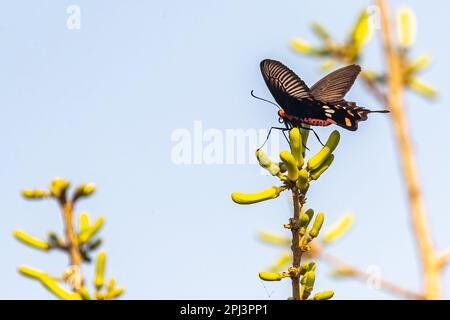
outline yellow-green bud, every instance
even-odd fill
[[[309,219],[310,219],[308,215],[304,213],[301,213],[300,216],[300,220],[299,227],[302,228],[306,228],[308,225],[310,221]]]
[[[302,300],[306,300],[310,295],[314,287],[315,279],[315,272],[313,271],[309,271],[305,273],[305,274],[301,279],[301,284],[302,284],[300,292],[301,298]]]
[[[81,296],[83,300],[91,300],[91,297],[89,292],[85,286],[83,286],[78,290],[80,291],[78,291]]]
[[[79,217],[80,225],[80,231],[82,232],[88,229],[90,225],[90,221],[89,216],[87,212],[84,211],[80,213],[80,219]]]
[[[335,241],[344,235],[349,229],[353,223],[354,219],[353,215],[351,214],[347,214],[342,217],[332,226],[327,230],[326,231],[323,236],[323,240],[327,242],[331,242]]]
[[[280,153],[280,157],[283,162],[286,166],[288,171],[288,176],[289,180],[294,181],[298,180],[299,171],[297,165],[297,163],[293,155],[288,151],[283,151]]]
[[[267,168],[272,162],[270,158],[267,155],[262,149],[258,149],[257,151],[256,149],[256,156],[259,163],[262,167]]]
[[[85,184],[82,184],[77,187],[75,191],[74,198],[87,197],[93,194],[96,190],[96,185],[93,183],[89,183]]]
[[[96,269],[96,273],[94,283],[94,284],[98,291],[102,288],[105,282],[105,275],[106,257],[106,253],[102,250],[98,255]]]
[[[249,194],[243,193],[239,193],[235,192],[231,194],[231,197],[234,202],[238,204],[251,204],[277,198],[281,192],[285,190],[285,188],[283,187],[278,187],[272,186],[274,187],[268,188],[268,189],[258,193]]]
[[[301,192],[305,192],[309,186],[309,181],[308,183],[309,178],[309,174],[307,170],[305,169],[301,169],[299,172],[298,181],[297,179],[296,185],[300,190]]]
[[[79,233],[78,238],[78,240],[80,245],[87,243],[100,229],[103,226],[104,222],[104,217],[100,216],[94,224],[88,228]]]
[[[314,210],[310,208],[311,209],[306,210],[305,212],[306,216],[307,214],[309,218],[309,222],[310,220],[311,222],[314,215]]]
[[[122,288],[117,288],[112,291],[106,294],[106,297],[105,295],[104,299],[109,300],[114,299],[118,297],[124,293],[126,291]]]
[[[82,298],[80,294],[71,292],[67,290],[58,283],[56,279],[53,278],[46,273],[36,269],[26,266],[20,266],[18,270],[21,274],[39,280],[48,290],[61,299],[68,300],[81,300]]]
[[[272,176],[277,176],[280,171],[280,170],[279,166],[275,163],[271,161],[271,160],[262,149],[258,149],[256,152],[256,156],[259,163],[261,167],[262,167],[269,171]]]
[[[329,291],[325,291],[315,294],[312,299],[315,300],[327,300],[331,299],[334,295],[334,292],[331,290],[327,290]]]
[[[275,272],[260,272],[259,274],[259,278],[265,281],[278,281],[282,280],[285,276],[283,273]]]
[[[297,166],[300,170],[301,169],[304,163],[303,152],[302,137],[298,128],[293,128],[290,132],[290,140],[291,152],[297,162]]]
[[[60,177],[56,177],[51,183],[50,190],[52,195],[57,198],[60,198],[64,196],[67,190],[70,185],[70,182]]]
[[[48,250],[51,248],[49,243],[45,241],[41,240],[30,235],[25,232],[20,230],[16,230],[14,233],[14,236],[23,243],[35,248],[42,250]]]
[[[27,199],[33,200],[38,199],[42,199],[49,196],[49,194],[48,192],[44,190],[38,189],[30,190],[32,189],[22,190],[22,196]]]
[[[332,154],[328,156],[328,157],[319,167],[319,168],[315,170],[310,173],[310,176],[312,180],[317,180],[329,167],[332,163],[334,159],[334,155]]]
[[[321,165],[331,154],[334,151],[338,144],[340,139],[340,135],[338,131],[333,131],[329,137],[325,145],[316,155],[309,159],[307,166],[310,171],[313,171],[318,169]]]
[[[313,262],[303,262],[300,269],[300,274],[303,275],[304,275],[309,271],[315,271],[316,267],[316,264]]]
[[[323,224],[324,220],[324,213],[321,212],[316,215],[316,216],[312,227],[309,233],[309,234],[312,238],[316,238],[318,235]]]

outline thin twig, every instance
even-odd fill
[[[82,258],[79,247],[77,235],[76,235],[73,223],[73,201],[66,201],[60,205],[62,205],[64,222],[66,235],[66,242],[70,258],[70,263],[72,266],[76,266],[80,267],[82,262]]]
[[[367,272],[361,270],[356,267],[350,265],[343,260],[327,252],[321,247],[316,246],[317,254],[319,258],[333,267],[337,269],[344,268],[348,274],[348,276],[364,282],[367,282],[373,275]],[[378,285],[383,289],[394,294],[402,296],[409,299],[415,299],[420,300],[425,298],[422,294],[403,288],[396,284],[380,277],[377,277]]]
[[[378,100],[386,106],[383,107],[387,108],[388,100],[386,94],[382,92],[375,82],[366,75],[363,72],[362,77],[367,88],[372,94]]]

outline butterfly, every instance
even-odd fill
[[[280,62],[274,60],[266,59],[260,63],[260,68],[265,82],[274,98],[280,107],[278,113],[280,121],[284,122],[287,128],[298,127],[302,124],[314,126],[328,126],[332,124],[342,127],[351,131],[356,131],[358,127],[358,122],[367,120],[369,113],[388,113],[388,110],[381,110],[373,111],[359,106],[354,102],[348,101],[344,99],[346,93],[350,90],[358,75],[361,71],[361,67],[357,65],[350,65],[339,69],[325,76],[310,88],[306,85],[304,81],[291,70]]]

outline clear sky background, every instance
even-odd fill
[[[282,226],[291,214],[287,197],[243,208],[230,201],[232,191],[258,191],[277,183],[273,178],[261,175],[258,165],[174,165],[171,160],[171,133],[178,128],[192,130],[194,120],[200,120],[205,128],[264,129],[277,124],[276,109],[249,96],[252,88],[261,96],[270,97],[259,71],[259,61],[265,58],[279,59],[296,71],[310,84],[321,76],[318,61],[295,54],[287,43],[294,35],[315,41],[309,29],[309,22],[320,21],[338,38],[344,39],[366,1],[211,1],[85,1],[48,1],[5,1],[0,6],[0,149],[0,235],[2,288],[0,298],[46,299],[53,297],[37,283],[18,275],[16,267],[24,263],[57,275],[66,267],[67,257],[58,252],[42,253],[21,245],[11,235],[16,227],[44,238],[49,229],[60,231],[62,226],[59,210],[52,201],[28,202],[21,198],[20,189],[32,187],[45,187],[54,176],[63,176],[75,183],[94,181],[98,187],[98,194],[80,204],[79,210],[87,210],[94,218],[104,214],[107,222],[102,233],[108,258],[108,276],[115,276],[119,284],[126,287],[126,299],[229,299],[269,299],[266,290],[272,292],[271,299],[285,299],[289,294],[289,282],[263,284],[256,274],[266,269],[282,251],[259,242],[256,237],[258,229],[283,233]],[[379,266],[382,276],[411,289],[421,288],[420,273],[396,151],[391,123],[387,115],[373,115],[356,133],[340,130],[342,137],[332,169],[310,188],[309,205],[326,213],[326,225],[348,211],[354,212],[357,220],[354,229],[331,249],[333,253],[364,269],[372,265]],[[421,171],[422,184],[436,242],[441,249],[449,245],[450,205],[448,199],[450,172],[446,165],[450,153],[446,138],[447,120],[450,116],[448,88],[450,46],[443,36],[450,27],[448,3],[441,1],[391,1],[394,8],[406,4],[416,12],[418,21],[418,39],[412,55],[428,52],[433,54],[433,65],[422,77],[434,84],[442,95],[433,104],[412,93],[407,96],[409,118]],[[334,289],[337,299],[379,299],[395,297],[351,280],[336,280],[330,277],[331,269],[319,261],[316,290]],[[378,33],[367,49],[364,64],[374,69],[384,67]],[[380,107],[358,82],[347,97],[369,107]],[[73,3],[81,7],[81,30],[66,29],[67,7]],[[320,135],[325,138],[333,128],[320,128]],[[92,279],[92,267],[86,267],[87,275]],[[450,288],[450,278],[446,276],[444,285]],[[311,149],[319,149],[313,139]]]

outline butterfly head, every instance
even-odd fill
[[[285,111],[284,110],[280,108],[278,111],[278,115],[281,119],[285,119],[286,115]]]

